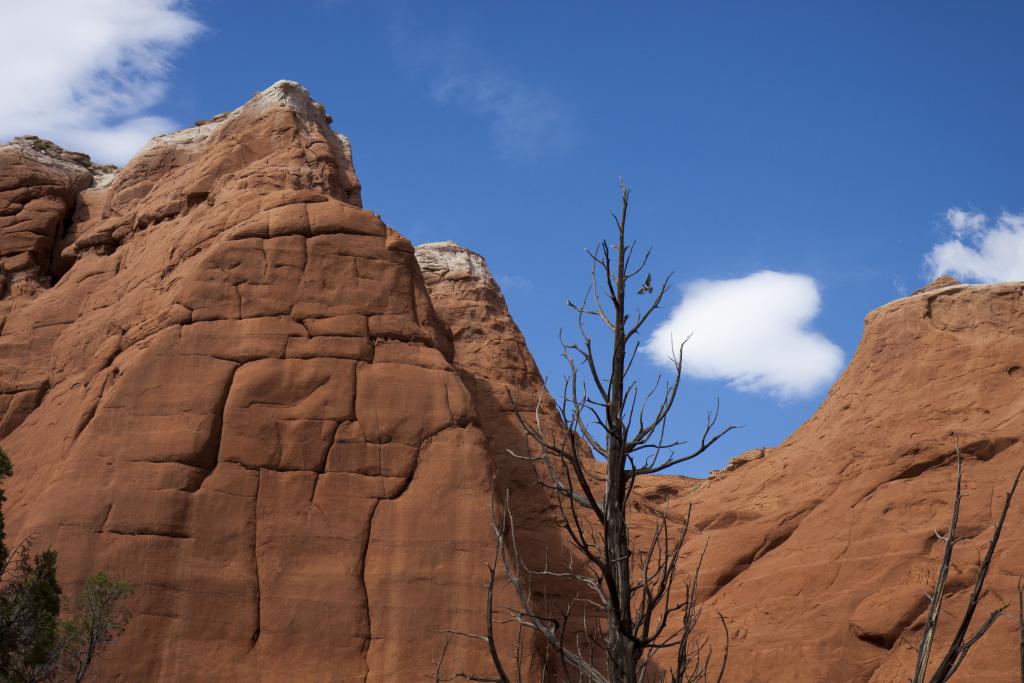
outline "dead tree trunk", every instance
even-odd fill
[[[915,672],[911,683],[944,683],[951,680],[971,649],[986,633],[996,620],[1004,613],[1008,606],[1004,605],[994,610],[976,631],[968,637],[971,622],[979,604],[997,544],[1015,492],[1024,471],[1024,466],[1019,470],[1006,495],[1000,516],[996,523],[966,608],[951,642],[943,657],[930,678],[926,679],[927,670],[955,545],[960,540],[956,537],[961,501],[962,457],[958,443],[956,449],[956,484],[950,524],[945,536],[943,557],[922,632]],[[1022,680],[1024,680],[1024,645],[1022,645]]]
[[[656,288],[646,270],[649,252],[634,264],[634,244],[625,240],[630,191],[622,185],[620,214],[615,215],[616,235],[612,245],[603,240],[590,255],[593,264],[591,288],[581,305],[568,304],[577,313],[580,341],[562,344],[569,371],[559,409],[562,427],[554,431],[545,428],[537,405],[530,420],[515,406],[530,446],[526,452],[510,454],[534,462],[543,485],[555,492],[561,524],[573,552],[562,568],[527,566],[516,545],[514,514],[507,493],[493,522],[497,545],[488,585],[487,634],[448,633],[486,641],[492,658],[495,674],[445,673],[443,656],[437,665],[434,680],[522,681],[522,640],[507,663],[493,640],[495,577],[503,575],[519,603],[507,610],[506,619],[537,635],[548,659],[557,665],[563,680],[584,683],[693,683],[722,679],[729,639],[724,619],[718,616],[725,643],[715,679],[709,638],[699,636],[701,615],[697,592],[700,558],[688,575],[680,573],[680,554],[689,526],[689,515],[674,529],[666,511],[659,516],[650,543],[637,549],[631,524],[630,496],[638,476],[656,473],[699,456],[735,427],[716,428],[719,411],[709,413],[698,445],[680,454],[684,442],[664,439],[665,427],[682,379],[682,342],[673,356],[673,374],[662,384],[661,378],[648,393],[641,393],[631,375],[642,328],[670,290],[668,277]],[[575,585],[575,594],[563,605],[538,604],[530,588],[543,579],[555,579]],[[610,357],[602,362],[585,323],[592,320],[610,336]],[[633,310],[628,306],[628,293],[638,278],[644,278],[637,294],[651,296],[648,305]],[[654,674],[653,655],[660,651],[675,652],[674,668]]]
[[[1019,673],[1021,683],[1024,683],[1024,576],[1018,579],[1017,590],[1018,606],[1017,625],[1019,649]]]

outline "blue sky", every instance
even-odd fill
[[[544,373],[554,381],[562,374],[557,331],[574,323],[563,302],[581,296],[590,273],[583,249],[609,235],[619,176],[634,189],[630,231],[639,244],[653,247],[653,273],[673,272],[676,285],[662,321],[694,332],[693,367],[670,426],[679,438],[697,436],[704,412],[720,396],[724,420],[744,425],[711,454],[679,472],[702,475],[745,449],[778,443],[810,416],[856,348],[866,312],[925,284],[940,269],[977,282],[1024,278],[1024,135],[1024,51],[1019,47],[1024,4],[1018,2],[640,3],[584,2],[249,2],[197,1],[186,5],[155,0],[0,2],[0,36],[14,46],[0,72],[5,91],[25,94],[0,106],[0,138],[32,132],[119,162],[147,136],[231,109],[279,78],[299,80],[326,106],[337,130],[351,138],[366,205],[415,242],[451,239],[482,253],[503,285],[509,305]],[[39,42],[30,26],[44,17],[54,39]],[[651,381],[659,368],[645,355],[640,374]]]

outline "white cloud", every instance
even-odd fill
[[[955,207],[948,209],[946,217],[948,222],[957,235],[978,231],[984,228],[988,220],[985,214],[967,211]]]
[[[992,282],[1024,280],[1024,214],[1001,213],[994,221],[983,214],[967,212],[954,208],[947,211],[947,221],[954,234],[954,238],[935,245],[925,259],[933,278],[946,273],[964,281]]]
[[[172,121],[145,112],[164,97],[170,56],[202,31],[202,25],[187,14],[177,0],[1,0],[0,43],[5,54],[0,74],[0,140],[23,134],[41,135],[66,147],[91,154],[96,160],[123,163],[153,135],[177,128]]]
[[[724,380],[740,391],[765,393],[784,399],[808,397],[832,382],[841,370],[844,358],[842,350],[822,335],[807,328],[819,311],[821,303],[817,283],[807,275],[769,271],[761,271],[739,279],[695,281],[685,286],[683,300],[672,312],[668,320],[656,329],[644,349],[655,361],[667,364],[674,349],[688,337],[683,356],[685,373],[699,378]]]
[[[489,119],[493,140],[502,156],[513,159],[534,160],[547,152],[560,150],[567,146],[571,138],[566,114],[560,101],[553,97],[516,79],[485,72],[477,73],[456,70],[448,66],[442,75],[435,76],[431,89],[434,99],[440,103],[461,106]]]
[[[526,292],[534,290],[533,282],[527,278],[515,275],[499,274],[497,279],[503,290],[518,290]]]

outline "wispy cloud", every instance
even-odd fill
[[[425,90],[435,102],[481,117],[487,121],[495,148],[503,159],[514,161],[532,161],[563,150],[572,143],[573,130],[568,108],[562,99],[507,69],[492,65],[470,46],[470,41],[453,35],[441,36],[427,36],[408,29],[405,25],[396,23],[393,29],[392,46],[395,57],[425,84]]]
[[[683,299],[673,310],[668,320],[656,329],[644,349],[655,362],[668,363],[679,344],[688,338],[683,355],[685,372],[694,377],[727,381],[733,388],[746,392],[765,393],[781,399],[805,398],[812,395],[833,381],[842,368],[844,356],[841,348],[808,327],[820,311],[821,301],[817,283],[810,277],[802,274],[762,271],[738,279],[694,281],[683,288]]]
[[[964,235],[984,229],[987,223],[987,218],[984,214],[975,212],[967,211],[955,207],[947,210],[946,219],[956,235]]]
[[[564,108],[556,98],[513,78],[492,73],[471,73],[449,70],[443,74],[434,75],[431,90],[432,97],[439,103],[459,106],[488,119],[494,143],[502,156],[509,159],[532,161],[549,152],[559,151],[568,145],[571,137]]]
[[[901,297],[906,297],[910,292],[909,288],[905,284],[900,276],[896,275],[893,279],[893,287],[897,294]]]
[[[535,288],[532,281],[526,278],[520,276],[504,274],[498,274],[497,279],[503,290],[517,290],[525,292],[531,291]]]
[[[91,154],[96,160],[123,163],[155,134],[175,129],[175,124],[165,118],[145,113],[165,96],[170,57],[204,29],[176,0],[37,0],[5,3],[0,28],[0,45],[4,46],[4,66],[0,73],[0,88],[6,95],[0,99],[0,140],[28,133],[50,138],[62,145]]]
[[[1024,213],[1018,214],[1003,212],[993,220],[982,213],[952,208],[947,211],[946,220],[953,234],[953,238],[934,246],[925,259],[932,277],[944,274],[949,274],[961,280],[984,282],[992,282],[1024,280]]]

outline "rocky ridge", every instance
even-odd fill
[[[683,504],[694,504],[694,525],[709,544],[702,577],[707,605],[727,615],[732,639],[730,681],[762,681],[770,671],[774,680],[898,682],[911,677],[921,625],[943,548],[935,533],[948,525],[953,489],[955,445],[958,439],[965,458],[965,490],[958,543],[936,646],[947,644],[965,604],[1008,487],[1024,460],[1024,405],[1020,388],[1024,327],[1024,284],[976,285],[942,282],[938,285],[870,312],[857,353],[815,414],[781,445],[748,455],[741,464],[706,481],[692,494],[673,499],[677,516]],[[1015,604],[1018,575],[1024,573],[1024,528],[1018,500],[999,545],[979,613],[984,615],[1001,604]],[[961,667],[958,681],[1017,681],[1017,633],[1011,619],[1001,619]]]

